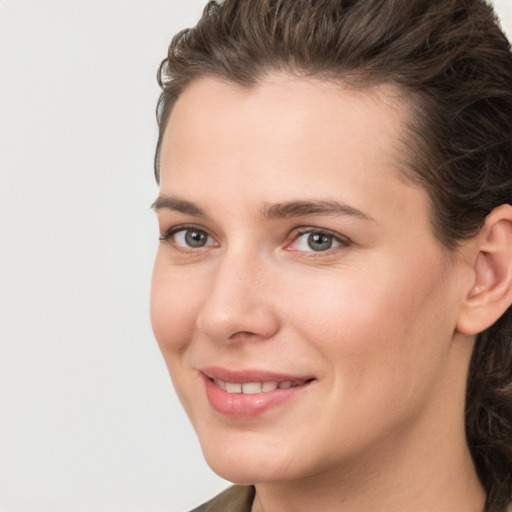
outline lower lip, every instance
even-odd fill
[[[283,389],[277,389],[272,391],[253,394],[235,393],[229,393],[218,386],[210,378],[204,377],[207,398],[210,405],[215,411],[225,416],[240,419],[250,419],[261,415],[267,411],[290,400],[304,391],[310,385],[310,381],[302,385]]]

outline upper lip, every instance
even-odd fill
[[[270,371],[257,369],[245,369],[235,370],[213,366],[199,368],[199,371],[207,377],[211,379],[218,379],[222,381],[233,383],[266,382],[285,382],[290,381],[292,382],[304,380],[310,380],[314,378],[312,375],[300,374],[290,374]]]

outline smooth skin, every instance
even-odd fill
[[[410,101],[392,85],[357,91],[317,80],[275,73],[249,89],[210,76],[195,80],[179,97],[165,131],[161,154],[159,200],[156,204],[161,237],[153,275],[151,306],[153,328],[176,389],[198,435],[206,460],[217,474],[236,483],[256,483],[257,495],[252,512],[331,512],[482,512],[485,496],[474,469],[464,435],[464,401],[466,380],[475,334],[493,323],[511,303],[510,281],[511,209],[504,206],[491,214],[480,235],[451,253],[440,245],[432,231],[429,200],[424,190],[404,178],[403,141]],[[235,370],[255,369],[282,373],[314,376],[314,381],[296,397],[254,418],[240,420],[221,415],[208,404],[200,368],[218,366]]]

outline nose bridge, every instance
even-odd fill
[[[233,249],[220,256],[211,279],[209,292],[198,316],[197,321],[198,329],[216,342],[227,342],[239,339],[266,339],[273,335],[279,328],[279,321],[272,303],[272,294],[269,288],[270,282],[268,269],[262,259],[255,252],[241,249]]]

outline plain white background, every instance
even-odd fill
[[[1,337],[0,512],[182,512],[202,502],[227,485],[207,468],[192,430],[176,398],[151,331],[148,312],[150,275],[158,234],[150,205],[158,192],[152,176],[153,152],[157,134],[154,110],[159,91],[154,76],[173,33],[195,23],[202,10],[203,0],[0,0],[0,98]],[[512,33],[512,0],[495,1],[507,32]]]

